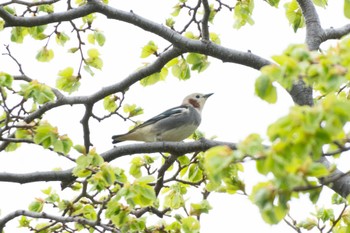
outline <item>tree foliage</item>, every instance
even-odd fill
[[[42,153],[49,152],[73,162],[74,166],[59,170],[24,173],[0,173],[0,181],[17,183],[50,182],[60,181],[63,191],[56,189],[50,184],[24,209],[1,214],[0,231],[7,232],[6,224],[17,217],[19,227],[35,232],[77,232],[84,229],[91,232],[200,232],[200,215],[210,212],[212,207],[207,197],[214,192],[245,195],[259,208],[262,217],[268,224],[276,224],[284,220],[298,233],[313,229],[321,232],[348,232],[350,228],[348,197],[350,193],[349,172],[341,172],[328,158],[335,162],[349,150],[349,138],[350,104],[349,100],[350,60],[350,24],[323,29],[316,8],[327,8],[327,0],[291,0],[283,3],[278,0],[267,0],[266,4],[284,11],[292,30],[298,33],[300,28],[306,27],[305,44],[286,45],[286,50],[270,59],[252,53],[236,50],[235,44],[221,45],[221,36],[216,31],[215,19],[220,15],[236,29],[254,24],[254,0],[223,1],[197,0],[181,0],[175,1],[170,15],[160,24],[133,12],[121,10],[116,2],[105,0],[54,0],[32,1],[10,0],[0,4],[0,33],[12,42],[4,47],[7,60],[18,67],[18,72],[14,73],[4,65],[0,69],[0,137],[2,153],[14,151],[21,146],[40,147]],[[102,122],[113,117],[136,123],[133,117],[143,114],[143,109],[136,104],[127,103],[126,97],[132,86],[139,82],[142,86],[156,85],[170,76],[187,81],[195,73],[205,72],[213,58],[226,62],[239,64],[261,71],[255,82],[255,94],[270,104],[278,100],[277,84],[287,90],[296,104],[288,113],[267,127],[267,138],[253,133],[239,142],[224,142],[205,139],[200,131],[191,136],[194,142],[160,142],[122,145],[112,148],[97,148],[92,146],[91,121]],[[108,39],[104,31],[113,30],[107,23],[120,21],[155,35],[157,39],[141,38],[145,44],[135,56],[147,60],[127,76],[99,90],[94,90],[85,96],[80,93],[80,86],[98,72],[103,72],[106,59],[100,51]],[[12,53],[12,49],[21,44],[30,45],[28,37],[40,44],[40,50],[30,56],[42,63],[51,63],[56,56],[76,55],[72,64],[66,67],[55,65],[51,73],[54,83],[36,77],[26,73],[20,55]],[[289,214],[291,201],[306,195],[315,204],[327,186],[333,190],[332,205],[342,207],[339,213],[332,208],[316,208],[315,213],[305,220],[295,221]],[[49,113],[67,106],[83,106],[84,110],[80,112],[82,128],[70,130],[83,132],[80,141],[75,141],[50,122]],[[256,163],[256,170],[266,177],[264,181],[256,183],[251,190],[247,189],[243,178],[245,162]],[[332,39],[338,40],[335,44],[323,51],[319,50],[321,44]],[[344,0],[344,15],[350,19],[350,0]],[[127,155],[131,155],[128,166],[121,166],[118,162]],[[201,200],[193,201],[189,197],[192,192],[201,193]],[[104,107],[104,116],[97,115],[99,104]],[[68,190],[70,196],[62,195]],[[110,136],[102,135],[108,141]]]

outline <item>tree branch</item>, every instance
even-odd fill
[[[208,2],[208,0],[202,0],[202,2],[204,10],[204,14],[202,20],[202,39],[206,41],[209,41],[209,28],[208,24],[210,13],[210,8]]]
[[[89,151],[89,149],[91,145],[90,135],[89,120],[92,115],[92,111],[93,105],[90,104],[86,104],[85,107],[85,113],[81,121],[81,123],[83,127],[83,130],[84,146],[87,154]]]
[[[235,150],[237,145],[235,143],[215,141],[203,139],[198,141],[190,142],[160,142],[144,143],[132,144],[123,146],[115,147],[112,149],[101,154],[105,161],[109,162],[126,155],[130,155],[146,153],[150,153],[165,152],[178,155],[200,151],[205,151],[215,146],[222,145],[226,145]],[[0,182],[10,182],[23,184],[28,183],[44,181],[59,181],[67,183],[74,181],[76,179],[71,175],[73,168],[62,171],[46,171],[42,172],[22,173],[17,174],[15,173],[8,173],[6,172],[0,173]]]
[[[53,220],[57,222],[66,223],[75,222],[83,225],[87,225],[93,227],[98,227],[96,226],[103,228],[103,229],[111,232],[115,232],[119,233],[120,231],[112,227],[100,223],[96,221],[93,221],[79,217],[69,217],[57,216],[53,215],[43,212],[40,213],[27,211],[25,210],[17,210],[5,216],[1,219],[0,220],[0,232],[2,232],[4,227],[5,227],[6,223],[19,216],[25,216],[37,219],[44,219]]]
[[[324,184],[323,183],[327,184],[330,188],[340,195],[345,198],[350,194],[350,177],[348,173],[344,173],[338,169],[334,169],[334,170],[331,175],[328,176],[320,180],[321,183]],[[332,164],[325,157],[321,157],[320,162],[322,162],[327,168],[331,168]]]
[[[324,34],[320,22],[317,12],[313,3],[311,0],[297,0],[298,3],[302,11],[303,16],[304,16],[306,27],[306,40],[305,40],[307,45],[310,50],[317,50],[322,42],[324,42],[323,35]]]
[[[350,24],[347,24],[342,27],[338,28],[333,28],[325,29],[324,31],[324,35],[323,37],[324,41],[331,39],[339,39],[344,36],[350,33]]]

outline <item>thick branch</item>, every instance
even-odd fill
[[[166,152],[178,155],[200,151],[205,151],[212,147],[220,145],[226,145],[232,148],[232,149],[236,149],[236,144],[234,143],[216,141],[208,140],[203,139],[198,141],[190,142],[164,142],[144,143],[132,144],[123,146],[115,147],[112,149],[101,154],[105,161],[109,162],[118,158],[126,155],[130,155],[148,153]],[[73,168],[62,171],[51,171],[39,172],[15,174],[16,173],[0,173],[0,182],[10,182],[23,184],[24,183],[28,183],[44,181],[59,181],[67,183],[74,181],[74,178],[71,173]]]
[[[210,9],[209,5],[208,0],[202,0],[204,10],[204,14],[202,20],[202,39],[208,41],[209,39],[209,28],[208,24],[210,13]]]
[[[176,47],[181,48],[182,53],[189,52],[199,52],[219,59],[225,62],[231,62],[251,67],[255,69],[259,69],[264,66],[270,64],[270,61],[248,52],[242,52],[226,48],[222,46],[211,43],[203,42],[189,39],[162,25],[137,15],[135,13],[122,11],[106,5],[99,1],[92,1],[83,6],[64,12],[53,13],[48,15],[32,17],[23,17],[13,16],[0,7],[0,15],[5,21],[5,27],[16,26],[24,26],[29,27],[42,25],[56,22],[69,21],[96,12],[100,13],[110,18],[129,23],[134,25],[159,36],[172,43]]]
[[[306,27],[306,43],[310,50],[317,50],[322,42],[324,41],[323,38],[323,32],[317,12],[313,3],[311,0],[297,0],[298,3],[302,11],[303,16],[304,16]]]
[[[331,175],[327,177],[322,179],[321,182],[322,184],[326,183],[330,188],[340,195],[345,198],[347,198],[350,193],[350,176],[337,169],[335,169]],[[323,156],[320,160],[327,168],[331,168],[331,163],[324,157]]]
[[[90,135],[89,120],[92,115],[92,111],[93,105],[89,104],[85,105],[85,113],[81,121],[82,127],[83,125],[83,130],[84,146],[87,153],[89,152],[89,149],[91,145]]]
[[[350,33],[350,24],[348,24],[344,26],[339,28],[333,28],[325,29],[324,31],[324,35],[323,37],[325,41],[331,39],[339,39],[344,36]]]
[[[93,227],[100,227],[110,232],[119,232],[120,231],[112,227],[100,223],[96,221],[93,221],[79,217],[69,217],[57,216],[45,213],[45,212],[38,213],[36,212],[32,212],[24,210],[17,210],[5,216],[1,219],[0,220],[0,232],[2,232],[4,227],[5,227],[6,223],[19,216],[25,216],[37,219],[44,219],[53,220],[57,222],[66,223],[75,222],[83,225],[87,225]]]

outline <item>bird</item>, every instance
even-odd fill
[[[112,142],[113,144],[125,141],[141,141],[145,142],[168,141],[181,141],[189,137],[197,129],[201,122],[201,113],[207,100],[213,93],[206,94],[194,93],[185,97],[181,105],[176,107],[171,108],[153,117],[124,134],[116,135],[112,136]]]

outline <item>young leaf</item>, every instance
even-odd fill
[[[47,86],[44,84],[42,84],[35,80],[34,80],[29,83],[23,84],[20,85],[21,89],[19,93],[21,95],[26,99],[30,98],[34,98],[32,99],[39,104],[43,104],[53,100],[55,99],[55,95],[51,89],[51,88]]]
[[[117,108],[116,100],[119,98],[115,95],[111,95],[106,97],[103,99],[103,105],[105,109],[106,110],[110,112],[115,112],[115,111]]]
[[[30,204],[28,208],[30,211],[37,212],[41,212],[43,209],[44,204],[44,200],[38,199],[37,199],[31,203]]]
[[[85,63],[89,66],[96,68],[101,70],[103,66],[103,62],[101,58],[99,56],[100,54],[98,50],[96,49],[89,49],[87,53],[88,53],[89,58],[85,59]]]
[[[189,65],[187,63],[184,59],[180,59],[177,64],[173,65],[172,68],[172,73],[173,75],[181,80],[186,80],[190,78],[191,76]]]
[[[58,135],[57,128],[52,126],[52,125],[47,122],[41,122],[39,126],[35,129],[34,142],[34,143],[42,145],[44,148],[48,148],[52,145],[55,144],[58,139]]]
[[[165,67],[163,67],[160,72],[154,73],[151,75],[146,77],[139,81],[142,86],[147,86],[152,85],[158,82],[158,81],[162,81],[165,80],[168,74],[168,69]]]
[[[70,40],[70,37],[66,34],[63,32],[57,32],[56,35],[56,43],[62,46],[64,46],[67,41]]]
[[[349,20],[350,18],[350,0],[344,0],[344,12],[345,18],[346,16]]]
[[[95,31],[94,34],[95,39],[97,42],[99,46],[103,46],[105,43],[106,39],[104,34],[100,31]]]
[[[123,108],[124,112],[129,114],[128,118],[129,117],[131,117],[136,116],[142,114],[143,114],[143,109],[141,107],[137,107],[136,104],[128,105],[130,104],[125,104]]]
[[[304,18],[302,14],[301,10],[296,0],[292,0],[292,1],[285,4],[284,6],[286,10],[286,16],[289,22],[292,26],[295,33],[300,27],[301,29],[304,25]]]
[[[46,45],[45,47],[44,47],[40,50],[39,51],[36,56],[36,59],[41,62],[48,62],[52,60],[54,56],[54,53],[52,49],[47,49]]]
[[[262,75],[256,80],[255,85],[255,93],[261,98],[269,103],[275,103],[277,100],[277,93],[276,88],[272,83],[269,77],[265,75]]]
[[[149,41],[147,45],[146,45],[142,48],[141,57],[141,58],[145,58],[151,55],[156,53],[158,49],[158,47],[153,41]]]
[[[59,78],[56,81],[56,87],[59,89],[69,93],[69,94],[77,90],[79,90],[78,89],[80,85],[79,77],[73,75],[74,69],[71,67],[66,68],[66,69],[59,71],[58,76],[59,74]]]
[[[0,86],[4,87],[11,88],[13,79],[13,77],[9,74],[2,72],[0,72]]]
[[[11,31],[11,41],[14,42],[19,43],[23,43],[24,38],[28,33],[28,29],[23,27],[13,27]]]

